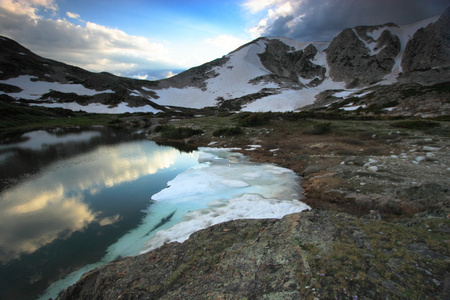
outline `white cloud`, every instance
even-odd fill
[[[174,72],[170,70],[168,71],[162,71],[160,75],[161,76],[152,77],[154,76],[148,76],[150,75],[146,73],[142,73],[134,75],[132,77],[137,79],[146,80],[155,80],[169,78],[174,76],[178,74],[179,73],[174,73]]]
[[[163,43],[150,41],[148,38],[130,35],[122,30],[111,28],[90,22],[86,22],[82,25],[76,25],[65,19],[48,19],[37,14],[40,9],[57,10],[57,7],[53,0],[22,0],[18,1],[8,0],[0,0],[0,33],[13,39],[42,56],[78,66],[95,72],[106,71],[117,74],[125,72],[154,69],[181,69],[185,67],[176,60],[169,56],[170,51]],[[79,15],[68,11],[66,17],[79,19]]]
[[[150,70],[159,70],[162,77],[173,76],[173,73],[161,73],[173,70],[182,70],[202,64],[222,56],[234,50],[248,41],[231,35],[219,35],[206,39],[199,40],[185,39],[181,41],[154,41],[142,36],[134,36],[116,28],[112,28],[91,22],[81,20],[79,14],[75,12],[65,12],[65,18],[46,18],[38,14],[42,9],[57,11],[58,8],[53,0],[0,0],[0,33],[15,40],[39,55],[96,72],[106,71],[117,75],[126,74],[130,77],[153,79]],[[75,20],[83,22],[75,24]]]
[[[76,13],[68,12],[66,12],[66,15],[70,18],[75,19],[79,19],[80,17],[80,15]]]
[[[221,53],[226,54],[234,50],[239,47],[248,42],[248,40],[244,40],[230,35],[219,35],[214,38],[210,38],[205,41],[208,45],[215,47],[217,49],[217,53]]]
[[[169,78],[174,76],[178,74],[176,73],[171,72],[173,71],[168,71],[166,74],[165,78]]]
[[[252,13],[256,13],[261,11],[269,7],[276,6],[280,4],[280,3],[283,4],[284,0],[249,0],[242,5]]]
[[[0,0],[0,8],[6,12],[18,15],[26,15],[33,19],[38,19],[40,18],[37,14],[38,9],[41,8],[52,11],[57,11],[58,7],[54,1],[55,0],[17,0],[19,1],[11,0]]]
[[[148,74],[136,74],[138,75],[134,75],[131,77],[142,80],[147,80],[148,78]]]
[[[166,76],[163,72],[174,70],[178,71],[196,66],[218,58],[234,50],[248,41],[231,35],[218,35],[197,40],[186,37],[181,40],[173,41],[161,41],[139,36],[134,36],[116,28],[112,28],[80,19],[80,15],[73,11],[64,12],[62,17],[58,17],[58,7],[55,0],[0,0],[0,33],[15,40],[39,55],[96,72],[106,71],[118,75],[125,74],[130,77],[154,79],[153,70],[159,72],[160,76]],[[266,3],[278,2],[281,0],[271,0]]]

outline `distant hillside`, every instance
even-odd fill
[[[156,112],[164,109],[150,100],[158,97],[153,91],[141,89],[142,83],[152,87],[153,83],[139,80],[115,76],[109,73],[93,73],[77,67],[40,57],[14,41],[5,37],[0,37],[0,94],[5,94],[16,100],[25,100],[30,104],[54,107],[62,107],[74,110],[84,110],[90,112],[106,112],[145,111]]]

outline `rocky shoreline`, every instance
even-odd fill
[[[204,134],[185,139],[186,144],[239,147],[255,161],[274,163],[291,169],[301,175],[305,198],[300,200],[313,207],[311,211],[286,216],[281,219],[232,221],[211,227],[194,234],[185,243],[171,243],[143,255],[118,260],[85,274],[79,282],[62,293],[57,299],[334,299],[450,299],[450,223],[449,214],[450,194],[448,178],[450,173],[449,125],[443,122],[431,130],[396,127],[393,121],[331,121],[329,133],[317,134],[310,128],[319,125],[318,121],[285,121],[275,120],[265,125],[245,128],[245,135],[215,137],[212,132],[222,126],[220,118],[203,117],[168,121],[170,125],[205,129]],[[225,118],[223,124],[232,125],[233,119]]]

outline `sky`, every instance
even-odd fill
[[[197,66],[223,56],[244,44],[262,36],[283,36],[299,41],[330,41],[343,29],[360,25],[376,25],[392,22],[402,26],[441,14],[450,4],[450,0],[220,0],[15,0],[0,0],[0,35],[13,39],[39,55],[96,72],[106,71],[120,76],[151,80],[166,78],[192,67]]]

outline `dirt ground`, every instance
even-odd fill
[[[232,120],[198,118],[170,121],[171,125],[204,129],[204,134],[184,140],[189,144],[218,147],[240,147],[239,152],[249,155],[254,161],[273,163],[294,170],[301,178],[304,198],[302,200],[314,208],[349,213],[358,217],[372,213],[384,220],[393,220],[404,217],[410,217],[420,212],[437,212],[448,215],[450,203],[450,124],[443,122],[432,128],[413,129],[396,127],[395,121],[326,121],[308,120],[294,121],[276,120],[262,126],[244,128],[244,134],[235,136],[213,136],[212,132],[218,128],[232,124]],[[328,123],[329,131],[319,134],[313,130],[323,124]]]

